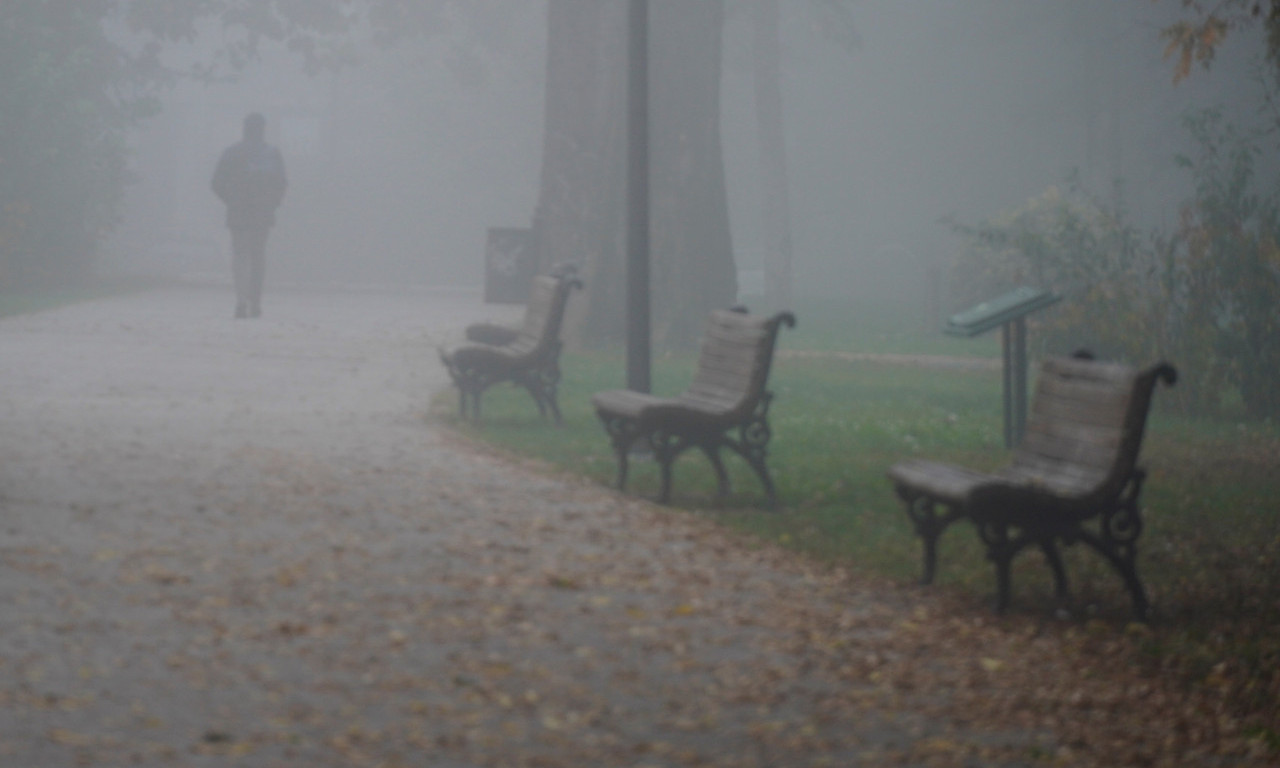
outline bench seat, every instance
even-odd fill
[[[560,332],[570,290],[583,287],[573,270],[566,268],[549,275],[539,275],[533,280],[523,322],[519,328],[489,323],[476,323],[465,329],[466,343],[439,349],[440,357],[459,392],[459,405],[461,416],[479,422],[481,397],[488,388],[500,383],[510,383],[528,390],[542,416],[549,412],[558,424],[562,420],[556,394],[560,378],[559,359],[562,347]]]
[[[772,504],[776,504],[776,493],[766,465],[767,446],[771,433],[768,422],[768,410],[773,396],[766,386],[780,325],[794,326],[795,317],[786,311],[770,317],[754,317],[739,309],[715,311],[709,318],[702,338],[696,373],[687,391],[670,398],[621,389],[597,392],[591,400],[610,439],[618,462],[617,488],[625,489],[628,473],[628,458],[633,446],[644,445],[651,449],[661,471],[660,501],[666,503],[670,500],[673,461],[687,449],[696,447],[706,455],[717,475],[719,496],[729,493],[729,480],[718,452],[726,447],[745,459],[758,476]]]
[[[1137,540],[1143,527],[1138,500],[1146,472],[1136,464],[1156,381],[1176,382],[1176,370],[1165,362],[1141,370],[1129,366],[1095,361],[1085,354],[1070,358],[1052,358],[1042,363],[1025,435],[1006,466],[989,473],[935,461],[911,459],[894,464],[887,472],[924,546],[924,583],[930,583],[935,576],[937,539],[954,521],[969,519],[976,527],[997,572],[997,609],[1006,609],[1010,590],[1010,562],[1022,549],[1034,545],[1041,549],[1053,572],[1058,598],[1066,598],[1068,583],[1057,545],[1082,541],[1096,550],[1119,572],[1132,597],[1134,614],[1141,618],[1147,614],[1148,602],[1136,569]]]

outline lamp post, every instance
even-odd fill
[[[628,26],[628,103],[627,198],[628,202],[627,225],[627,388],[647,393],[651,390],[650,373],[651,322],[650,317],[650,218],[648,140],[648,0],[630,0]]]

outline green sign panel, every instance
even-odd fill
[[[989,300],[949,317],[945,330],[949,335],[971,337],[1000,326],[1058,302],[1062,297],[1028,286],[1022,286],[998,297]]]

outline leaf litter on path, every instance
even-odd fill
[[[1125,632],[1049,627],[1036,616],[1003,619],[947,596],[851,574],[730,533],[692,514],[664,509],[480,449],[404,412],[441,380],[417,327],[362,326],[370,307],[336,298],[341,333],[319,333],[312,322],[251,327],[240,338],[185,315],[202,300],[165,305],[163,295],[143,308],[166,322],[148,334],[122,337],[88,308],[26,322],[44,337],[28,344],[13,324],[0,323],[0,358],[25,359],[26,369],[9,368],[0,472],[8,527],[0,543],[0,765],[472,766],[1089,765],[1261,764],[1252,743],[1225,715],[1125,666]],[[130,365],[168,342],[215,358],[135,390]],[[67,354],[96,370],[53,408],[24,408],[44,390],[24,380],[64,366]],[[127,452],[110,450],[120,425],[137,425]],[[244,368],[244,345],[261,361],[288,359],[288,366]],[[357,396],[369,382],[395,384],[376,399]],[[47,348],[51,334],[64,346],[56,356]]]

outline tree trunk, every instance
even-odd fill
[[[587,286],[582,300],[574,304],[565,330],[570,337],[589,346],[622,342],[625,310],[626,5],[618,0],[550,0],[545,134],[541,186],[533,226],[541,270],[562,261],[578,264]],[[650,87],[651,271],[655,347],[689,347],[698,337],[708,311],[732,304],[736,295],[736,272],[733,264],[719,126],[719,91],[723,0],[652,0],[650,7]]]
[[[781,84],[779,0],[756,0],[754,7],[754,69],[755,103],[763,189],[762,224],[764,249],[765,303],[773,310],[790,309],[793,299],[792,276],[792,252],[789,213],[789,201]]]
[[[622,338],[625,300],[624,239],[625,79],[625,14],[622,2],[594,0],[549,0],[543,162],[538,200],[533,219],[533,239],[541,272],[563,263],[576,264],[586,285],[583,299],[571,302],[565,330],[569,337],[593,345]]]
[[[655,346],[669,348],[690,347],[698,340],[708,312],[734,304],[738,290],[730,234],[720,129],[720,90],[724,0],[653,0],[651,7],[651,150],[653,205],[652,263],[654,292]]]

